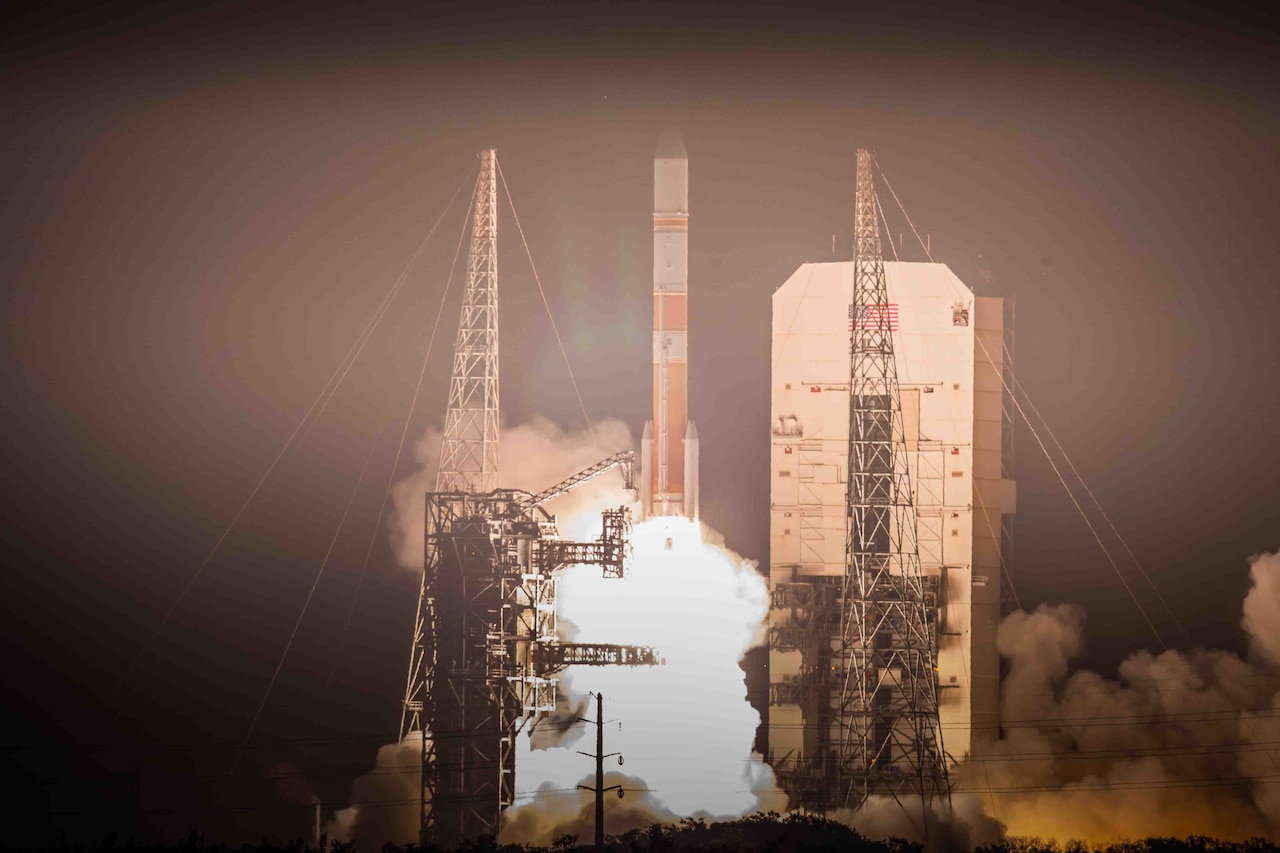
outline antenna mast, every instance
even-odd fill
[[[489,492],[497,487],[499,394],[498,371],[499,360],[498,335],[496,150],[486,149],[480,153],[481,164],[475,190],[466,283],[455,347],[445,426],[435,491]]]

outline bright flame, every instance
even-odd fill
[[[760,807],[760,794],[774,792],[772,772],[751,749],[760,717],[747,701],[745,681],[739,662],[744,652],[759,641],[760,626],[767,609],[767,589],[752,562],[703,541],[697,522],[667,516],[636,525],[633,531],[634,560],[626,579],[603,579],[599,567],[577,566],[562,573],[557,592],[560,616],[578,627],[574,641],[656,646],[666,665],[652,668],[572,667],[563,674],[561,687],[575,705],[591,692],[604,694],[605,752],[622,752],[626,762],[623,768],[610,758],[605,770],[643,779],[652,806],[680,815],[741,816]],[[516,758],[519,791],[572,789],[594,772],[594,762],[576,751],[594,752],[594,726],[583,726],[559,748],[532,751],[526,734]],[[537,808],[547,794],[517,799],[517,808]],[[594,700],[584,716],[595,718]],[[776,797],[766,806],[777,807]]]

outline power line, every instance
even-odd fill
[[[215,813],[246,813],[282,809],[313,809],[318,805],[323,808],[408,806],[420,804],[420,799],[393,799],[383,800],[375,799],[351,801],[319,801],[304,803],[273,803],[269,805],[216,805],[164,806],[139,809],[135,813],[143,815],[186,813],[210,814]],[[546,789],[514,793],[515,799],[534,799],[559,796],[579,796],[577,789]],[[52,816],[67,817],[95,814],[88,810],[60,810],[47,812]],[[625,787],[625,791],[643,793],[660,793],[659,789],[632,787]],[[477,799],[463,797],[458,799],[464,800]]]
[[[1046,785],[1009,785],[998,787],[988,785],[962,784],[954,793],[1027,794],[1041,793],[1066,794],[1086,792],[1198,789],[1280,784],[1280,774],[1214,777],[1152,781],[1081,783],[1074,782],[1058,787]],[[139,815],[183,813],[236,813],[261,812],[285,809],[314,809],[317,804],[324,808],[414,806],[420,805],[420,798],[408,799],[371,799],[348,801],[324,801],[304,803],[290,803],[278,802],[269,804],[160,806],[136,810]],[[516,792],[514,798],[531,800],[549,797],[581,796],[577,789],[558,788]],[[80,810],[51,810],[49,815],[63,817],[89,815],[92,811]],[[637,793],[661,793],[662,789],[627,786],[621,790]],[[737,789],[735,793],[763,794],[768,793],[753,789]],[[805,791],[838,793],[829,788],[816,787]]]

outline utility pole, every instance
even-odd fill
[[[593,791],[595,795],[595,845],[597,852],[604,849],[604,795],[606,791],[617,790],[620,800],[624,795],[622,785],[604,786],[604,758],[615,756],[619,757],[618,764],[624,764],[620,753],[603,753],[603,695],[596,692],[597,706],[597,717],[594,721],[578,717],[579,722],[594,723],[597,729],[596,750],[594,754],[579,751],[580,755],[594,758],[596,762],[596,781],[594,786],[577,785],[578,788]]]

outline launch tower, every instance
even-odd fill
[[[926,810],[935,798],[950,799],[939,721],[937,658],[938,577],[922,574],[917,539],[917,518],[894,339],[898,323],[896,304],[889,301],[869,152],[858,151],[855,258],[844,297],[849,307],[843,380],[835,375],[837,351],[805,336],[803,370],[823,372],[823,381],[801,380],[805,406],[776,418],[774,447],[777,478],[773,489],[774,531],[771,559],[772,598],[771,621],[770,756],[780,781],[795,806],[820,811],[859,807],[871,796],[888,794],[904,804],[918,797]],[[837,297],[820,314],[825,329],[841,300]],[[843,559],[831,552],[837,531],[843,533]],[[794,399],[793,381],[786,381],[782,399]],[[844,426],[839,455],[835,424]],[[790,334],[799,314],[799,305],[786,326]]]
[[[846,572],[840,583],[841,613],[840,643],[832,655],[834,792],[836,807],[860,807],[871,794],[919,795],[927,812],[934,797],[950,798],[938,712],[936,594],[927,594],[920,570],[916,516],[910,478],[875,193],[872,183],[870,151],[857,151],[857,179],[852,348],[850,366]]]
[[[600,565],[606,577],[623,577],[629,561],[630,511],[625,507],[603,512],[603,533],[592,543],[560,540],[555,519],[542,504],[604,472],[620,466],[631,488],[634,454],[620,453],[536,495],[517,489],[498,489],[498,364],[496,154],[484,150],[475,190],[466,286],[456,342],[436,489],[425,496],[425,558],[402,712],[401,741],[418,735],[421,745],[420,839],[453,848],[465,839],[497,834],[504,809],[515,800],[515,737],[526,726],[556,707],[556,673],[570,665],[658,666],[660,657],[652,647],[560,643],[556,623],[556,572],[565,566]]]

